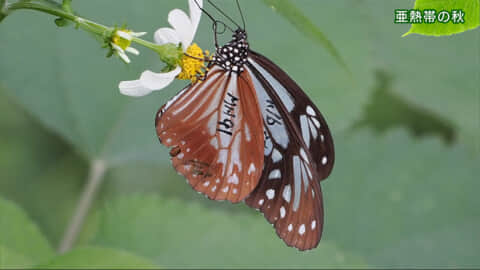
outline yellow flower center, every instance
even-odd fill
[[[112,42],[117,45],[124,50],[126,50],[131,44],[131,39],[130,39],[125,38],[125,33],[127,35],[128,35],[132,32],[128,30],[117,30],[112,37]],[[118,31],[122,31],[124,34],[124,35],[119,35]]]
[[[195,43],[194,43],[188,47],[185,54],[180,61],[180,65],[182,69],[181,73],[178,75],[178,79],[189,80],[193,83],[197,82],[199,78],[203,77],[207,68],[206,68],[204,59],[210,55],[208,51],[203,52],[201,48]]]

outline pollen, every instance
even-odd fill
[[[197,82],[197,81],[205,76],[205,72],[207,71],[207,67],[205,65],[205,59],[208,59],[209,55],[208,51],[203,52],[201,48],[195,43],[189,46],[180,61],[180,65],[182,69],[181,73],[178,75],[178,79],[189,80],[193,83]]]
[[[113,43],[117,45],[124,50],[125,50],[129,47],[130,47],[132,40],[131,31],[127,30],[116,30],[111,39]]]

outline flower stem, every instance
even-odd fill
[[[106,33],[114,30],[114,27],[109,27],[81,17],[74,14],[72,11],[70,4],[71,0],[64,0],[63,5],[47,0],[22,1],[9,4],[4,0],[0,0],[0,21],[10,13],[13,11],[22,9],[35,10],[68,20],[74,22],[79,27],[86,31],[102,37]],[[160,45],[135,37],[132,41],[145,47],[153,50],[161,55],[163,51],[170,51],[168,50],[161,50],[164,45]]]
[[[84,189],[73,216],[69,224],[61,241],[58,251],[60,253],[64,253],[70,250],[73,246],[77,238],[79,233],[80,233],[86,217],[104,178],[107,168],[105,162],[101,160],[97,160],[92,162],[86,185]]]

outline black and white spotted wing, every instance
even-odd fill
[[[249,51],[249,65],[254,72],[259,76],[263,77],[269,84],[272,91],[276,93],[280,99],[288,115],[299,129],[302,138],[308,150],[312,155],[313,160],[316,165],[319,178],[318,180],[326,179],[330,174],[333,168],[335,158],[333,140],[330,131],[326,122],[319,110],[298,85],[281,69],[267,58],[253,51]]]
[[[265,135],[264,170],[257,187],[245,201],[248,205],[263,212],[267,220],[274,225],[277,233],[289,246],[293,246],[301,250],[311,249],[317,246],[320,240],[323,227],[323,206],[321,188],[318,180],[326,178],[332,169],[334,159],[332,139],[326,123],[314,105],[297,85],[279,68],[264,57],[254,52],[250,52],[246,71],[251,75],[263,116]]]

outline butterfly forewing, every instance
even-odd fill
[[[242,200],[257,186],[263,167],[263,148],[264,144],[262,119],[255,91],[252,86],[250,77],[239,79],[236,73],[225,73],[220,67],[213,67],[209,72],[205,80],[188,87],[166,104],[159,112],[156,124],[157,134],[162,143],[171,148],[172,162],[176,170],[186,177],[191,186],[196,190],[207,195],[211,199],[237,202]]]
[[[326,122],[318,109],[308,97],[294,81],[281,69],[265,57],[255,52],[250,51],[249,56],[249,65],[256,76],[264,79],[278,96],[283,106],[286,110],[300,132],[301,138],[306,145],[306,149],[311,154],[320,180],[327,178],[331,172],[334,164],[334,147],[332,137]]]

